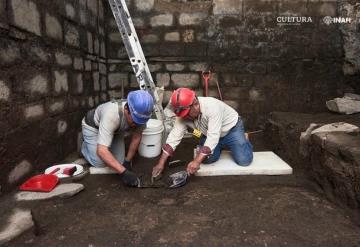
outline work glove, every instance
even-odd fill
[[[132,161],[129,161],[125,159],[123,163],[123,165],[127,170],[132,171]]]
[[[135,173],[127,169],[122,173],[121,172],[120,176],[124,184],[130,187],[138,187],[139,185],[139,179]]]

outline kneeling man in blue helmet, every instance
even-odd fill
[[[150,119],[154,105],[154,101],[152,97],[148,92],[141,90],[129,92],[126,100],[114,100],[100,105],[94,109],[88,112],[82,121],[83,142],[81,151],[87,161],[94,167],[103,167],[107,166],[115,170],[120,174],[121,178],[125,185],[135,187],[139,186],[139,179],[132,170],[132,160],[138,149],[142,136],[142,132],[146,127],[146,122]],[[132,134],[131,141],[125,157],[125,148],[124,137],[127,132]]]
[[[247,166],[252,162],[253,156],[253,149],[251,144],[245,135],[242,119],[236,111],[231,107],[218,99],[211,97],[197,97],[193,90],[186,88],[179,88],[173,92],[170,101],[173,110],[177,117],[173,128],[167,137],[166,144],[164,145],[162,154],[157,164],[153,169],[152,177],[156,177],[162,172],[165,167],[166,160],[172,155],[189,127],[198,130],[201,134],[200,143],[200,147],[195,158],[187,165],[187,170],[188,174],[195,174],[199,168],[201,163],[209,164],[217,161],[220,157],[221,151],[224,147],[228,147],[235,162],[241,166]]]

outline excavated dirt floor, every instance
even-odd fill
[[[178,189],[143,189],[127,188],[122,185],[117,175],[89,175],[80,181],[85,185],[85,190],[71,198],[22,203],[16,206],[31,208],[36,225],[33,230],[22,235],[4,246],[266,246],[308,246],[350,247],[360,246],[360,228],[344,211],[326,200],[313,184],[297,173],[289,176],[233,176],[211,177],[192,177],[186,186]],[[135,162],[136,171],[147,178],[156,159],[137,158]],[[187,139],[180,147],[175,158],[190,160],[194,140]],[[16,204],[12,201],[12,194],[1,196],[2,213]],[[261,137],[253,136],[255,150],[268,150]],[[172,172],[182,168],[174,168]]]

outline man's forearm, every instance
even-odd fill
[[[132,137],[131,142],[129,146],[128,152],[126,156],[126,160],[131,161],[133,158],[136,152],[137,151],[141,141],[142,135],[142,133],[134,133]]]
[[[97,155],[103,160],[106,165],[114,169],[120,173],[122,173],[126,170],[125,169],[115,158],[109,150],[108,147],[102,145],[98,145],[97,150]]]
[[[197,154],[197,155],[194,159],[195,162],[201,164],[203,161],[207,156],[207,155],[201,153]]]

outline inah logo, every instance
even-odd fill
[[[323,18],[323,22],[328,25],[329,25],[333,22],[332,17],[328,16],[326,16]]]
[[[323,22],[327,25],[330,25],[332,23],[351,23],[352,19],[348,17],[334,17],[326,16],[323,18]]]

